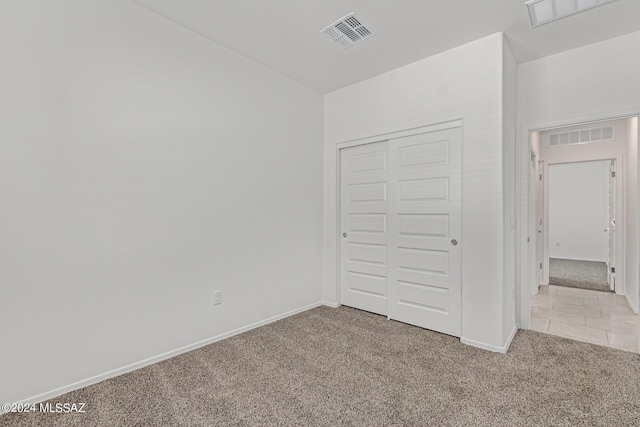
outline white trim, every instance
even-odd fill
[[[335,214],[335,221],[336,231],[335,238],[335,263],[336,269],[335,286],[336,304],[340,305],[342,303],[341,288],[341,241],[339,234],[341,233],[341,190],[342,183],[341,180],[342,171],[341,164],[341,157],[342,155],[341,148],[347,148],[339,146],[342,144],[337,144],[335,153],[336,157],[335,161],[336,169],[335,168],[336,174],[335,205],[336,209]]]
[[[514,325],[513,329],[508,338],[503,346],[496,346],[473,340],[465,338],[464,337],[460,338],[461,343],[475,347],[494,352],[506,354],[518,330],[518,326]]]
[[[333,308],[338,308],[342,305],[341,304],[327,301],[322,301],[321,305],[327,306]]]
[[[635,306],[629,296],[625,293],[625,295],[624,295],[630,307],[635,314],[639,314],[639,310],[638,307]]]
[[[514,326],[505,344],[505,353],[507,352],[509,348],[519,329],[517,325],[514,325]]]
[[[336,146],[339,154],[340,149],[382,141],[390,139],[395,139],[403,137],[449,129],[463,127],[463,119],[457,119],[449,121],[414,128],[398,131],[390,132],[382,134],[339,142]]]
[[[578,126],[607,121],[627,119],[640,115],[640,109],[630,109],[617,112],[604,112],[600,114],[596,113],[582,116],[557,120],[535,124],[522,125],[532,132],[554,130],[552,129]]]
[[[248,331],[323,305],[327,305],[332,306],[331,303],[321,302],[310,304],[251,324],[183,347],[155,356],[85,379],[41,394],[17,401],[15,403],[36,404],[57,397],[69,392],[95,384],[100,382],[150,365],[208,345]],[[0,414],[4,413],[0,408]]]

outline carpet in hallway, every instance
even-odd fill
[[[549,285],[569,287],[607,292],[612,292],[607,282],[607,268],[606,263],[601,262],[570,260],[566,259],[550,258],[549,269]]]

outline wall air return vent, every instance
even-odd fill
[[[346,49],[375,35],[371,30],[362,24],[361,20],[355,17],[353,12],[330,25],[321,31],[337,43]]]
[[[528,8],[532,26],[537,27],[593,8],[616,0],[531,0],[526,3]]]
[[[567,132],[549,134],[548,145],[550,147],[554,147],[566,145],[605,141],[614,139],[614,126],[606,126],[599,128],[585,129]]]

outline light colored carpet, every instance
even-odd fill
[[[549,273],[549,284],[552,285],[608,292],[612,292],[607,282],[607,266],[605,262],[582,261],[552,258],[550,258]]]
[[[38,414],[7,414],[0,417],[2,426],[55,425],[67,426],[200,425],[287,426],[294,425],[327,426],[345,425],[370,426],[556,426],[583,425],[618,426],[640,425],[640,356],[636,354],[530,331],[518,332],[507,355],[494,353],[461,344],[458,339],[386,319],[380,316],[344,307],[337,309],[320,307],[191,352],[56,398],[52,402],[87,402],[87,413],[78,415]]]

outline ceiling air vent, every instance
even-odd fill
[[[532,26],[534,28],[587,10],[616,0],[531,0],[526,3],[528,8]]]
[[[360,20],[352,13],[348,15],[330,25],[321,31],[337,43],[346,49],[362,41],[372,37],[376,34],[363,25]]]
[[[571,144],[575,144],[595,142],[610,140],[614,139],[614,126],[606,126],[606,127],[587,129],[558,133],[550,134],[548,143],[549,147],[553,147]]]

